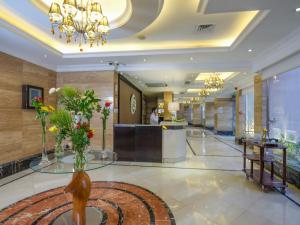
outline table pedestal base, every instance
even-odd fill
[[[69,184],[65,189],[65,191],[71,193],[73,198],[72,222],[71,224],[74,225],[85,225],[90,223],[86,223],[86,208],[88,200],[90,195],[91,187],[91,181],[87,173],[83,171],[74,172],[72,180]]]
[[[91,207],[86,207],[86,224],[91,225],[100,225],[103,219],[103,215],[101,211],[95,208]],[[61,215],[54,221],[53,225],[73,225],[72,215],[72,211],[67,211]]]

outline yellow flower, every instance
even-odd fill
[[[55,126],[53,126],[49,128],[49,131],[52,133],[56,133],[58,130],[59,129]]]
[[[165,130],[167,130],[167,127],[163,125],[162,128]]]
[[[43,106],[42,105],[41,110],[46,112],[50,112],[49,108],[47,107],[49,106]]]
[[[55,111],[55,108],[53,106],[49,105],[48,107],[51,112]]]

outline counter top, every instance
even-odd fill
[[[158,125],[157,123],[157,125],[153,124],[114,124],[114,127],[129,127],[127,128],[132,127],[130,128],[139,127],[160,127],[164,126],[171,130],[174,129],[183,129],[189,124],[185,123],[180,123],[166,122],[162,122],[162,123]]]
[[[186,122],[174,122],[162,121],[161,123],[156,125],[152,124],[114,124],[114,127],[143,127],[143,126],[146,127],[152,127],[167,126],[167,127],[176,126],[184,127],[188,125],[188,123]]]

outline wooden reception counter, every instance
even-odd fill
[[[186,125],[185,123],[163,123],[160,125],[151,125],[129,124],[114,124],[114,150],[118,155],[118,161],[124,161],[149,162],[176,162],[185,160],[186,154],[186,133],[185,129]]]

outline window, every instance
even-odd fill
[[[287,72],[268,80],[269,86],[269,124],[270,136],[276,138],[280,139],[288,148],[288,157],[289,163],[296,166],[300,168],[300,153],[299,149],[300,143],[299,136],[300,138],[300,99],[299,101],[300,93],[300,68]]]

